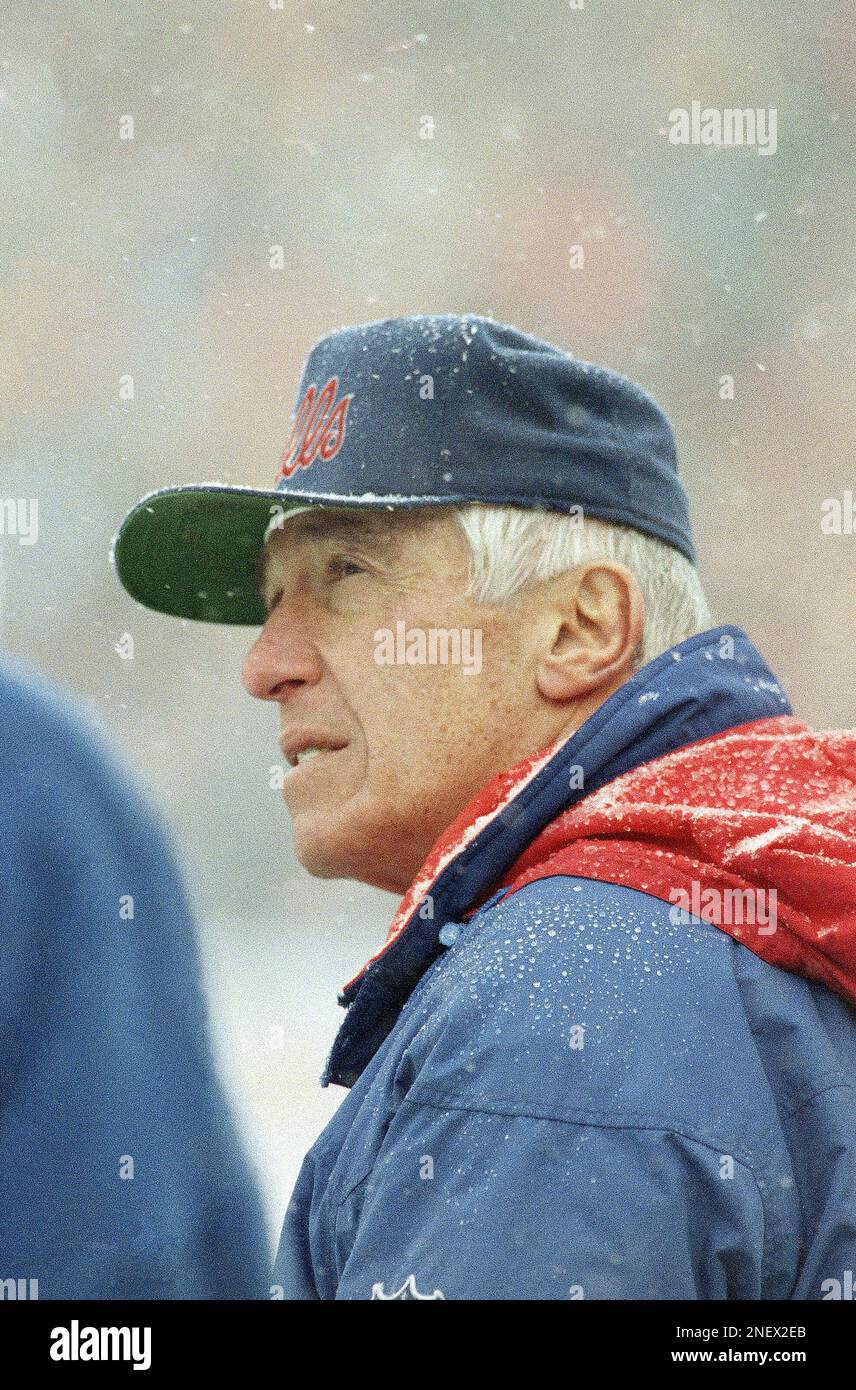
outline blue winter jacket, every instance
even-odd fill
[[[269,1254],[260,1199],[213,1064],[190,914],[177,870],[148,800],[92,724],[71,713],[66,699],[14,665],[0,666],[0,939],[0,1297],[54,1299],[267,1298]]]
[[[740,629],[720,628],[690,639],[640,670],[569,739],[423,875],[387,945],[344,992],[347,1013],[323,1077],[351,1090],[305,1159],[283,1226],[274,1272],[275,1295],[296,1299],[852,1299],[856,1266],[856,1013],[837,985],[853,961],[856,853],[853,742],[823,744],[794,720],[780,685]],[[779,776],[775,794],[792,809],[763,820],[764,832],[731,842],[722,859],[780,874],[787,927],[776,934],[741,936],[643,890],[649,868],[676,849],[669,839],[635,846],[634,886],[550,870],[508,893],[507,873],[544,830],[596,792],[609,815],[613,791],[647,765],[718,735],[745,729],[772,749],[806,749],[828,768],[834,795],[805,776]],[[656,817],[660,809],[692,826],[692,864],[702,860],[739,805],[720,769],[717,786],[696,798],[692,815],[679,806],[629,808]],[[816,860],[836,886],[822,926],[813,927],[799,883],[814,861],[781,838],[819,827],[832,847]],[[762,746],[746,795],[749,826],[775,780],[779,757]],[[801,929],[809,979],[791,954]],[[834,942],[838,963],[820,961],[824,941]]]

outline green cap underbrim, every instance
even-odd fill
[[[307,505],[308,500],[272,491],[216,485],[192,485],[161,490],[142,499],[126,516],[113,543],[113,558],[119,579],[131,597],[155,611],[192,620],[241,625],[263,625],[266,615],[258,587],[258,566],[268,528],[277,516]]]

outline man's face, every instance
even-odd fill
[[[324,510],[287,517],[267,542],[261,586],[269,617],[245,659],[241,677],[250,694],[279,704],[283,761],[291,762],[310,745],[320,750],[287,773],[283,795],[293,820],[295,850],[302,864],[317,876],[354,878],[393,891],[405,892],[437,837],[490,777],[550,743],[558,732],[556,714],[538,696],[525,605],[487,606],[466,598],[469,550],[463,533],[450,513],[370,514]]]

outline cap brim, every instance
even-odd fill
[[[142,499],[126,516],[113,543],[113,557],[119,579],[131,597],[155,611],[188,619],[228,624],[261,626],[267,617],[259,592],[258,566],[268,528],[277,517],[312,504],[312,498],[290,497],[279,492],[221,485],[190,485],[160,490]]]

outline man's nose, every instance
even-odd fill
[[[241,670],[241,680],[248,693],[261,700],[282,701],[304,685],[317,683],[322,673],[320,658],[309,641],[307,635],[292,624],[277,610],[270,616],[258,637],[245,655]]]

